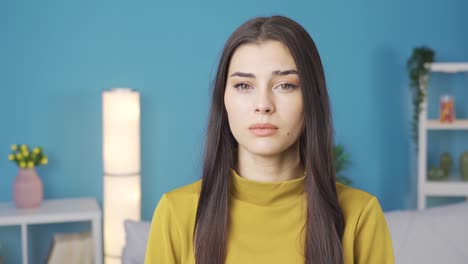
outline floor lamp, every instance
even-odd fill
[[[124,225],[123,224],[125,219],[140,220],[141,181],[140,172],[140,98],[139,93],[131,89],[125,88],[115,88],[103,92],[102,96],[103,124],[103,165],[104,173],[103,186],[104,236],[104,259],[106,264],[121,263],[121,254],[125,239]]]

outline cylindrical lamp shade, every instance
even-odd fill
[[[105,173],[116,174],[136,174],[140,172],[140,98],[138,92],[122,88],[118,88],[103,92],[103,143],[104,169]]]
[[[125,88],[117,88],[103,92],[102,102],[103,108],[103,153],[104,175],[103,190],[104,232],[104,254],[106,263],[121,263],[121,254],[125,239],[124,224],[125,219],[140,220],[140,203],[141,199],[140,168],[140,97],[138,92]]]

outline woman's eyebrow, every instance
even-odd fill
[[[291,70],[281,71],[280,70],[272,72],[272,76],[283,76],[293,74],[298,74],[296,70]],[[236,72],[232,74],[231,73],[230,77],[239,76],[237,77],[254,78],[254,79],[256,78],[254,74],[250,73],[238,72]]]
[[[230,77],[238,76],[239,77],[254,78],[254,79],[256,78],[254,74],[250,73],[236,72],[232,74],[231,73]]]
[[[274,76],[283,76],[291,74],[296,74],[296,75],[298,74],[296,70],[288,70],[284,71],[275,71],[271,74]]]

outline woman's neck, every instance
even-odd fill
[[[235,169],[241,177],[251,180],[261,182],[278,182],[292,180],[304,176],[304,168],[300,161],[300,157],[299,148],[297,144],[285,151],[277,155],[271,156],[261,156],[251,152],[246,149],[239,146],[238,151],[237,163]]]

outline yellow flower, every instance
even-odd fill
[[[41,160],[41,164],[47,164],[48,162],[48,158],[47,157],[43,157]]]
[[[21,153],[17,153],[16,156],[17,159],[22,159],[22,157],[23,157]]]
[[[33,168],[34,166],[34,162],[30,161],[28,163],[28,168]]]
[[[15,159],[15,155],[11,154],[9,155],[8,156],[9,161],[10,160],[14,160]]]
[[[23,161],[22,160],[19,164],[21,168],[25,168],[26,167],[26,163]]]
[[[27,150],[27,146],[24,144],[23,143],[20,147],[20,148],[22,151]]]
[[[33,154],[38,154],[40,151],[40,149],[36,147],[36,148],[33,149]]]
[[[23,156],[27,158],[29,156],[29,152],[28,151],[24,151],[22,152]]]
[[[11,150],[16,151],[18,148],[16,144],[12,144],[11,146]]]

